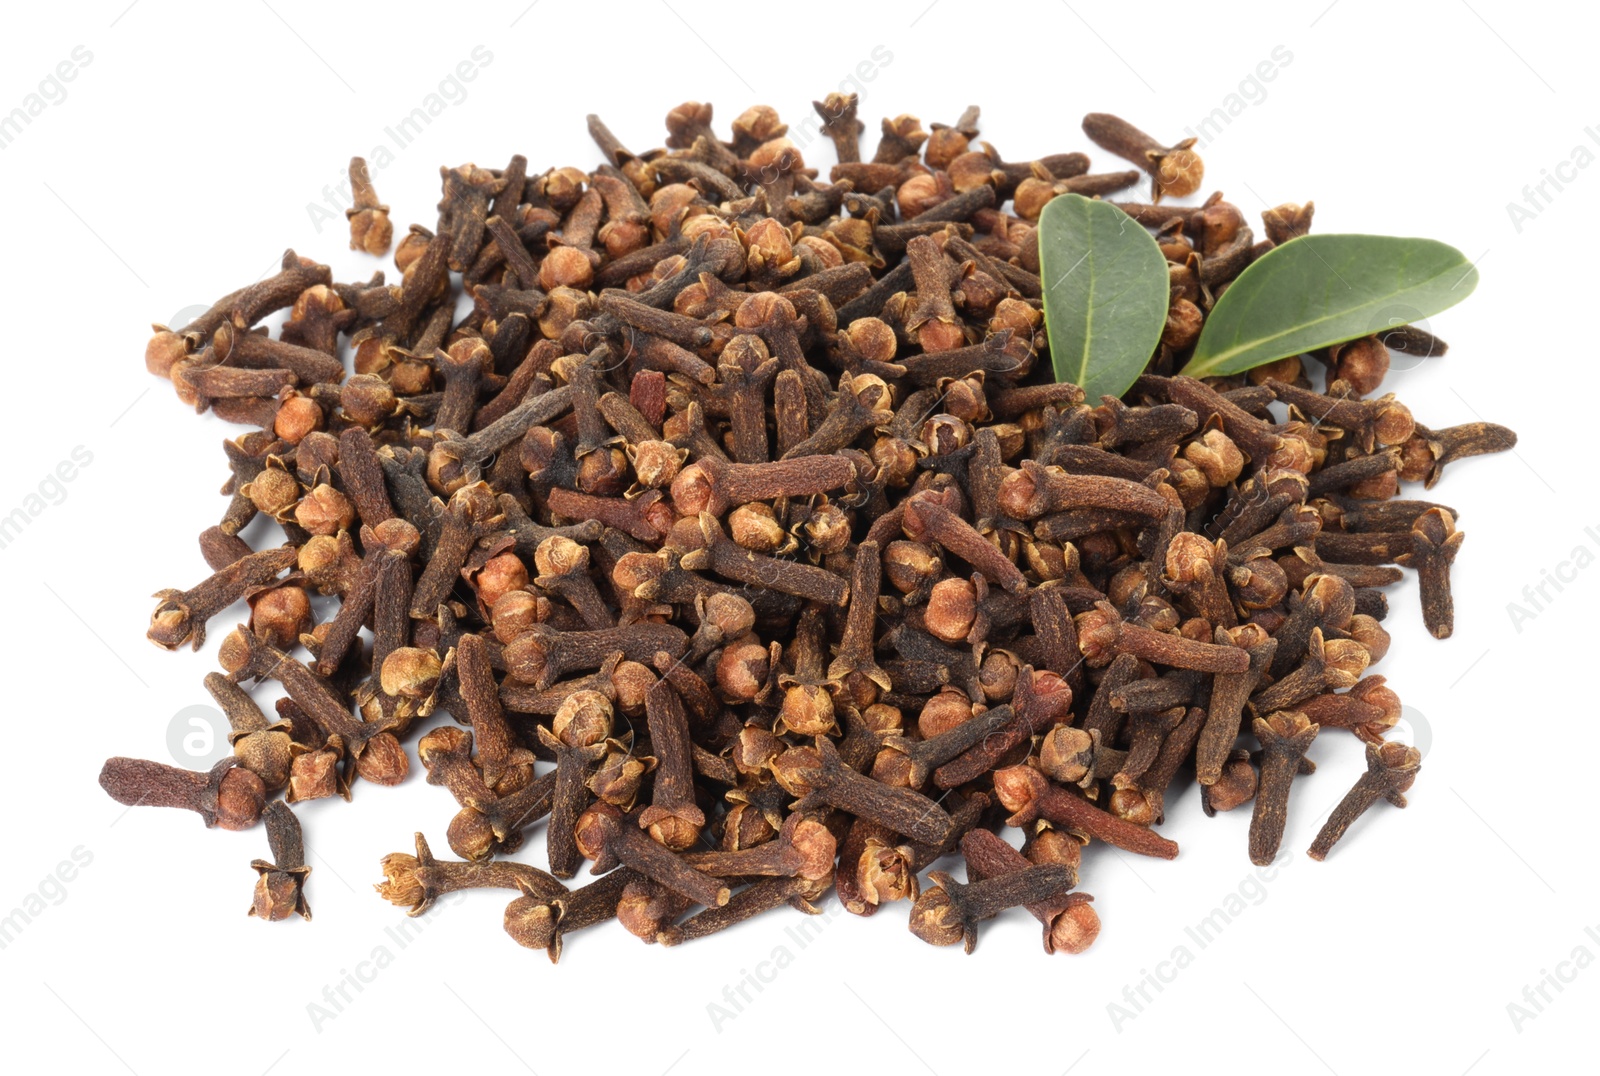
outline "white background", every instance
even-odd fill
[[[12,1070],[161,1073],[348,1072],[359,1066],[553,1073],[845,1068],[942,1074],[1026,1063],[1026,1072],[1123,1073],[1165,1065],[1317,1072],[1497,1073],[1587,1067],[1599,979],[1600,935],[1591,822],[1578,797],[1596,752],[1593,619],[1600,569],[1562,563],[1600,553],[1593,470],[1594,226],[1600,168],[1561,169],[1574,179],[1517,226],[1506,208],[1581,147],[1600,153],[1592,27],[1574,5],[1300,0],[1268,4],[886,4],[536,3],[333,5],[287,0],[230,5],[114,1],[12,10],[0,46],[0,114],[16,106],[79,45],[93,57],[0,155],[9,415],[0,515],[18,506],[79,445],[93,460],[0,556],[8,668],[0,915],[44,891],[44,909],[0,950],[0,1006]],[[480,45],[493,54],[465,93],[374,179],[397,224],[434,223],[439,164],[595,164],[583,117],[594,110],[635,150],[661,144],[665,111],[684,99],[713,100],[720,129],[748,103],[770,102],[793,124],[881,45],[891,56],[862,87],[862,114],[950,122],[970,102],[1007,160],[1085,148],[1080,115],[1106,109],[1173,137],[1221,105],[1279,45],[1292,57],[1204,151],[1208,180],[1255,218],[1268,204],[1316,199],[1316,230],[1431,236],[1475,259],[1483,281],[1470,301],[1432,320],[1452,349],[1389,382],[1429,426],[1494,419],[1521,432],[1517,453],[1457,465],[1432,495],[1458,509],[1467,540],[1456,566],[1456,637],[1437,643],[1422,630],[1412,581],[1391,592],[1389,676],[1427,753],[1408,811],[1378,805],[1324,865],[1302,851],[1363,764],[1354,739],[1330,730],[1312,748],[1320,771],[1295,785],[1282,866],[1263,882],[1245,857],[1248,810],[1206,820],[1191,785],[1170,804],[1165,832],[1184,847],[1171,864],[1090,849],[1082,874],[1105,928],[1088,955],[1046,957],[1021,913],[984,927],[976,956],[926,947],[906,934],[904,904],[865,921],[835,912],[805,949],[786,933],[790,912],[672,951],[646,947],[614,925],[572,936],[560,967],[503,937],[504,892],[476,892],[438,908],[404,949],[388,933],[404,916],[372,893],[381,854],[407,849],[420,826],[442,851],[450,797],[420,780],[304,807],[316,921],[270,925],[244,917],[264,833],[208,832],[187,812],[122,810],[95,787],[101,759],[115,753],[166,759],[173,715],[209,701],[199,684],[237,610],[218,618],[206,652],[165,654],[143,640],[153,592],[205,576],[194,538],[223,508],[221,440],[239,430],[187,412],[140,361],[148,330],[268,272],[287,245],[363,279],[381,263],[347,250],[344,223],[316,225],[312,211],[352,153],[367,153]],[[1203,948],[1185,931],[1241,892],[1247,909]],[[1571,580],[1518,625],[1507,607],[1558,567]],[[371,980],[335,1013],[323,991],[358,972]],[[724,991],[758,972],[770,980],[736,1011]],[[60,887],[46,879],[77,849],[91,861]],[[825,172],[832,149],[820,139],[805,155]]]

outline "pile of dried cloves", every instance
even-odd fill
[[[721,138],[708,104],[686,103],[668,113],[666,148],[634,154],[592,115],[598,168],[445,168],[437,225],[411,227],[394,252],[402,282],[334,283],[329,268],[289,253],[277,274],[228,294],[189,326],[156,329],[145,359],[189,404],[259,428],[227,443],[229,507],[199,541],[214,574],[188,591],[161,591],[148,638],[167,649],[202,644],[209,619],[245,598],[250,621],[227,636],[206,686],[233,725],[233,755],[206,774],[116,757],[100,780],[119,802],[185,807],[230,830],[266,822],[273,861],[258,860],[252,915],[306,915],[304,849],[291,804],[403,781],[414,753],[458,805],[445,836],[458,861],[436,861],[427,844],[383,858],[382,896],[419,914],[443,893],[486,885],[514,890],[504,929],[555,958],[570,931],[615,917],[644,941],[680,944],[781,904],[812,913],[829,888],[859,916],[903,898],[918,938],[972,948],[978,922],[1019,904],[1042,922],[1046,951],[1082,952],[1100,930],[1088,896],[1073,891],[1085,844],[1172,859],[1178,846],[1158,833],[1171,784],[1193,767],[1208,814],[1254,803],[1248,854],[1258,864],[1277,855],[1292,787],[1320,730],[1344,730],[1367,742],[1367,768],[1310,848],[1319,859],[1378,798],[1401,806],[1420,762],[1415,749],[1386,739],[1401,705],[1372,666],[1388,649],[1383,588],[1414,568],[1432,634],[1451,632],[1450,565],[1462,543],[1451,508],[1397,497],[1403,480],[1433,485],[1449,462],[1515,443],[1496,425],[1424,428],[1394,396],[1374,397],[1392,352],[1442,354],[1443,342],[1409,326],[1222,380],[1175,377],[1213,302],[1254,257],[1310,228],[1310,204],[1267,211],[1263,240],[1219,194],[1192,208],[1161,202],[1195,192],[1204,168],[1190,144],[1167,147],[1113,116],[1089,116],[1088,137],[1137,167],[1097,174],[1077,151],[1009,164],[978,138],[978,109],[928,131],[911,115],[885,120],[874,159],[861,161],[855,97],[830,94],[793,134],[769,106],[749,108]],[[1161,345],[1128,397],[1087,403],[1076,385],[1050,383],[1035,224],[1045,203],[1064,192],[1111,195],[1150,176],[1150,203],[1116,203],[1155,233],[1170,265],[1171,312]],[[352,161],[351,247],[385,253],[392,229],[362,160]],[[543,820],[549,871],[507,860]],[[820,133],[839,159],[825,184],[801,153]],[[274,679],[288,692],[269,717],[239,685]],[[918,876],[941,858],[960,854],[969,880]],[[314,623],[312,595],[338,599],[332,616]],[[996,833],[1003,823],[1023,831],[1020,851]],[[599,878],[568,890],[586,859]],[[289,309],[277,339],[259,323]]]

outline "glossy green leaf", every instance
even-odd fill
[[[1038,226],[1045,318],[1056,381],[1079,384],[1093,404],[1103,395],[1121,396],[1143,371],[1160,341],[1168,308],[1168,274],[1165,259],[1151,235],[1123,211],[1107,203],[1068,193],[1052,199],[1045,207]]]
[[[1229,286],[1208,316],[1184,374],[1197,377],[1233,374],[1273,361],[1399,326],[1436,314],[1470,295],[1479,276],[1466,257],[1453,247],[1428,239],[1362,235],[1313,235],[1294,239],[1257,259]]]

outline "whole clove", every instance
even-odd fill
[[[265,791],[260,779],[231,756],[222,760],[205,773],[184,770],[156,762],[120,757],[108,759],[100,773],[100,785],[114,800],[127,806],[177,807],[197,812],[207,827],[216,826],[232,830],[250,829],[259,820],[264,805]]]
[[[309,922],[311,912],[304,893],[305,882],[312,869],[306,864],[300,822],[286,802],[279,800],[268,804],[262,814],[266,827],[272,861],[254,860],[251,865],[258,875],[249,914],[270,921],[280,921],[296,913]]]
[[[1420,754],[1416,748],[1396,742],[1383,742],[1366,746],[1367,770],[1335,808],[1308,850],[1312,859],[1323,860],[1352,824],[1370,807],[1383,798],[1397,807],[1406,807],[1405,792],[1410,788],[1420,767]]]

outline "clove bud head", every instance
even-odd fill
[[[918,896],[919,886],[916,872],[910,860],[910,850],[903,846],[891,846],[876,838],[868,838],[856,868],[857,884],[864,899],[871,904],[883,904]]]
[[[923,892],[915,901],[912,908],[909,925],[911,932],[921,940],[931,945],[944,947],[961,943],[965,936],[965,925],[959,910],[951,901],[949,893],[942,886],[936,886]]]
[[[547,951],[553,961],[558,959],[560,949],[557,928],[562,912],[562,904],[530,895],[516,897],[507,905],[503,918],[503,929],[516,943],[526,948]]]
[[[236,767],[225,774],[218,788],[216,808],[216,824],[228,830],[245,830],[254,826],[259,818],[265,802],[265,790],[261,779],[247,769]]]
[[[294,873],[276,870],[261,870],[255,886],[249,914],[270,922],[281,921],[302,910],[304,903],[301,879]]]
[[[1057,916],[1048,927],[1045,945],[1047,952],[1059,952],[1076,955],[1090,948],[1100,933],[1101,923],[1098,915],[1087,901],[1091,899],[1087,894],[1074,894],[1082,903],[1074,903]]]

